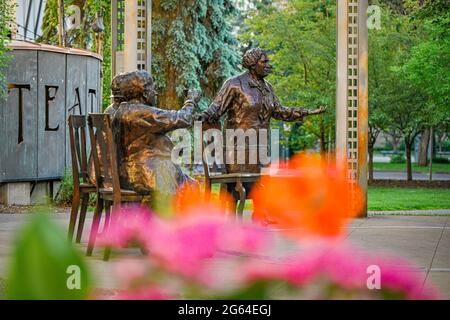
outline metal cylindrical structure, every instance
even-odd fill
[[[11,60],[5,74],[8,85],[8,92],[6,98],[0,101],[0,184],[4,183],[54,180],[62,177],[66,167],[70,165],[70,158],[68,138],[67,119],[69,114],[86,114],[90,112],[97,112],[101,111],[100,78],[101,56],[82,50],[65,48],[23,41],[13,41],[7,45],[12,49],[9,53]]]

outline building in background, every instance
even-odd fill
[[[11,27],[11,34],[13,39],[19,40],[36,41],[42,34],[42,25],[46,0],[14,0],[16,1],[9,0],[9,2],[14,3],[14,9],[15,23]]]

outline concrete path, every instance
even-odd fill
[[[404,211],[406,210],[392,211],[369,211],[368,214],[370,216],[389,215],[388,216],[402,215],[415,216],[424,216],[445,215],[449,215],[450,217],[450,209],[434,209],[432,210],[412,210]]]
[[[374,171],[374,179],[381,180],[406,180],[407,178],[407,174],[405,170],[405,172],[387,171]],[[450,180],[450,174],[444,173],[433,173],[432,178],[434,180],[443,180],[447,181]],[[413,173],[413,180],[429,180],[429,178],[428,174],[424,173]]]
[[[346,238],[352,245],[374,252],[390,253],[410,260],[417,265],[425,283],[435,284],[446,297],[450,297],[450,216],[428,216],[382,215],[377,212],[364,219],[355,219],[346,230]],[[0,278],[6,278],[8,261],[13,245],[13,240],[21,226],[30,215],[24,214],[0,214]],[[113,259],[108,262],[101,261],[102,251],[95,249],[93,257],[87,259],[92,269],[97,286],[101,288],[118,288],[118,284],[114,274],[120,259]],[[68,224],[68,213],[56,213],[52,216],[56,222],[66,229]],[[294,249],[282,241],[273,255],[280,255],[289,252]],[[138,249],[127,249],[124,253],[132,259],[143,259]],[[80,249],[84,251],[87,240],[87,232],[85,232]],[[90,215],[86,222],[87,230],[92,220]]]

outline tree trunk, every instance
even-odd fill
[[[176,92],[177,78],[176,71],[173,65],[169,64],[166,70],[167,77],[167,81],[165,91],[161,92],[158,98],[159,100],[158,107],[165,109],[180,109],[181,105],[180,99],[177,96]]]
[[[396,132],[392,132],[390,135],[392,140],[392,143],[393,151],[397,151],[398,149],[399,142],[399,138]]]
[[[65,39],[64,18],[64,3],[62,0],[58,0],[57,2],[58,10],[58,42],[59,46],[63,46],[64,47],[66,46]]]
[[[412,142],[414,139],[411,139],[412,141],[409,141],[410,139],[405,139],[406,156],[407,172],[407,181],[412,181],[412,173],[411,156]]]
[[[368,149],[369,157],[369,182],[373,182],[374,178],[373,173],[373,152],[374,154],[373,148],[373,144],[371,147],[370,144]]]
[[[432,127],[430,130],[430,148],[431,152],[430,153],[429,170],[429,180],[432,181],[432,174],[433,158],[434,144],[435,146],[434,139],[434,131]]]
[[[421,166],[426,166],[428,162],[428,148],[430,137],[430,129],[425,129],[422,134],[419,146],[418,159],[418,165]]]
[[[166,109],[180,109],[182,101],[177,96],[176,91],[177,77],[176,70],[172,63],[167,59],[163,59],[159,67],[165,71],[165,87],[159,90],[158,103],[158,107]],[[176,6],[175,9],[168,12],[163,9],[161,5],[162,0],[152,0],[152,21],[165,21],[167,25],[170,25],[176,18],[179,14],[180,6]],[[165,57],[167,41],[163,41],[160,43],[152,42],[152,51],[158,56]],[[165,37],[169,37],[167,29],[165,31]]]
[[[323,116],[320,116],[320,126],[319,124],[320,130],[320,151],[322,155],[326,153],[326,141],[325,134],[324,121]]]

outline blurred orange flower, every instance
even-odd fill
[[[196,215],[204,214],[205,215],[224,215],[227,213],[226,204],[231,201],[231,196],[227,193],[220,196],[211,192],[208,197],[205,191],[202,190],[199,186],[194,184],[185,184],[177,190],[176,196],[173,199],[173,205],[174,211],[177,216]]]
[[[343,231],[343,227],[351,218],[356,216],[362,208],[363,201],[361,190],[355,182],[350,181],[346,165],[338,165],[334,163],[329,163],[320,156],[305,153],[296,156],[288,162],[273,175],[262,176],[261,182],[254,190],[252,195],[254,206],[253,220],[263,222],[273,222],[277,227],[292,229],[286,231],[297,236],[323,236],[327,237],[340,235]]]

